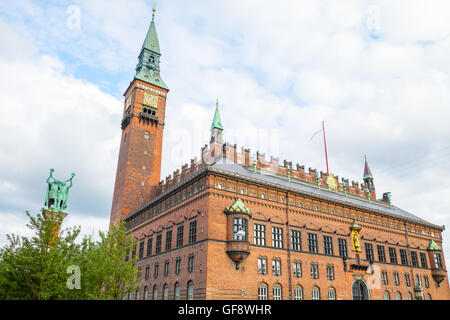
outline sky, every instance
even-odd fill
[[[252,1],[189,1],[165,0],[156,2],[156,25],[161,51],[161,76],[169,88],[163,146],[162,179],[200,154],[200,148],[209,141],[209,130],[218,98],[226,141],[270,156],[326,171],[323,144],[320,136],[311,137],[325,121],[330,172],[340,177],[362,182],[365,154],[372,172],[378,198],[384,192],[391,191],[393,204],[437,225],[450,226],[450,128],[450,1]],[[7,244],[6,233],[27,234],[25,211],[37,214],[44,203],[49,168],[55,168],[55,178],[65,180],[76,174],[69,192],[67,226],[80,225],[84,235],[108,229],[120,140],[123,94],[133,77],[139,53],[151,20],[152,1],[137,0],[55,1],[0,1],[0,245]],[[446,263],[450,263],[450,235],[448,229],[443,232]]]

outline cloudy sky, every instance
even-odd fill
[[[218,99],[227,141],[271,155],[320,170],[326,171],[322,142],[320,138],[310,139],[325,120],[330,170],[340,177],[361,182],[365,153],[373,174],[378,198],[386,191],[391,191],[394,204],[434,224],[450,226],[450,128],[450,1],[232,1],[165,1],[157,1],[156,23],[162,54],[161,75],[171,90],[168,98],[163,153],[163,178],[199,153],[201,146],[207,143],[216,99]],[[138,55],[151,19],[151,1],[138,0],[126,1],[12,1],[0,0],[0,245],[6,244],[6,233],[27,233],[24,211],[37,212],[43,205],[49,168],[55,168],[55,177],[66,180],[75,171],[74,185],[69,196],[67,225],[81,225],[84,234],[108,229],[121,129],[120,125],[124,91],[133,77]],[[444,230],[444,242],[447,264],[450,256],[449,230]]]

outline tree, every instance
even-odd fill
[[[15,235],[7,235],[9,243],[0,250],[0,299],[116,299],[120,298],[131,290],[136,290],[139,279],[137,269],[134,265],[135,258],[125,262],[125,256],[128,250],[135,246],[123,223],[117,227],[113,228],[110,233],[100,233],[101,240],[97,242],[92,241],[89,237],[84,237],[80,243],[76,242],[81,230],[79,227],[69,228],[55,233],[59,228],[59,224],[53,219],[47,218],[43,211],[34,218],[27,212],[29,220],[27,227],[34,231],[34,235],[28,238]],[[80,289],[69,288],[68,283],[71,275],[67,272],[69,266],[76,266],[80,272]]]
[[[125,262],[125,257],[129,254],[130,250],[135,250],[136,242],[132,241],[130,233],[126,229],[123,222],[118,226],[113,226],[109,233],[100,232],[100,240],[94,244],[90,243],[82,264],[87,272],[81,284],[87,287],[88,299],[102,299],[113,300],[122,299],[128,292],[137,290],[140,277],[139,271],[134,265],[136,256]]]

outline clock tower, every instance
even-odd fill
[[[161,168],[162,142],[165,117],[166,100],[169,89],[160,76],[160,49],[154,21],[155,13],[155,8],[153,8],[152,20],[141,50],[134,78],[125,92],[123,115],[121,126],[122,132],[111,213],[110,224],[115,224],[127,215],[141,207],[153,198],[160,180]]]

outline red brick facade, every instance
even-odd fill
[[[375,188],[366,189],[367,185],[337,177],[337,189],[331,191],[327,182],[327,174],[285,162],[281,165],[275,157],[266,162],[264,154],[258,153],[254,164],[248,148],[237,151],[236,146],[214,142],[202,148],[200,161],[194,159],[160,183],[162,141],[167,90],[151,84],[135,79],[126,91],[121,141],[111,216],[111,224],[123,219],[137,242],[136,254],[139,258],[136,264],[142,271],[139,299],[259,299],[352,299],[356,296],[371,299],[414,299],[414,286],[420,283],[425,299],[450,299],[450,293],[442,247],[441,226],[433,225],[391,205],[387,198],[377,201]],[[145,115],[144,92],[158,96],[156,114]],[[361,227],[359,234],[361,253],[354,250],[350,228],[353,222]],[[230,210],[235,202],[249,209],[249,214]],[[266,273],[259,268],[258,259],[267,263]],[[239,222],[246,237],[238,237]],[[366,244],[372,245],[373,256],[369,256]],[[441,261],[441,265],[435,265],[435,256]],[[438,246],[429,249],[433,240]],[[293,236],[300,241],[294,245]],[[396,262],[391,256],[395,250]],[[170,245],[166,240],[171,233]],[[225,166],[217,165],[225,160]],[[158,275],[154,272],[158,264]],[[129,298],[136,299],[136,293]]]

